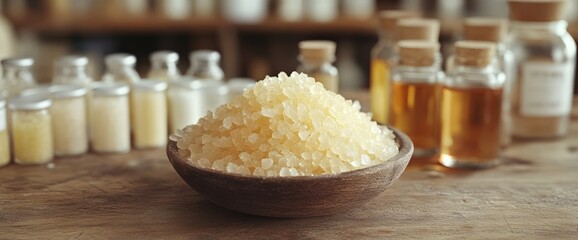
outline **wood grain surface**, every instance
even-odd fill
[[[383,239],[387,238],[418,239],[578,239],[578,111],[574,111],[570,137],[556,141],[517,143],[506,150],[503,164],[496,168],[478,171],[449,170],[426,159],[413,159],[401,178],[383,194],[368,203],[346,213],[324,217],[300,219],[282,219],[252,216],[226,210],[203,199],[182,180],[172,168],[163,149],[139,151],[118,155],[88,155],[76,158],[55,160],[54,165],[32,166],[11,165],[0,169],[0,239]],[[360,98],[366,110],[367,93],[350,93],[345,95],[351,98]]]

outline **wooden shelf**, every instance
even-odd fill
[[[91,16],[78,16],[65,18],[37,17],[29,17],[22,19],[11,19],[11,22],[15,25],[16,29],[26,29],[36,31],[42,33],[92,33],[115,32],[156,32],[179,31],[215,31],[221,29],[234,29],[242,31],[255,32],[301,32],[344,33],[369,34],[375,34],[375,23],[373,19],[356,19],[340,18],[328,23],[322,23],[309,21],[287,22],[275,17],[269,17],[262,21],[257,23],[235,23],[222,18],[191,18],[180,20],[168,19],[160,16],[150,15],[152,16],[117,18],[110,18]]]

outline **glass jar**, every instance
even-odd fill
[[[55,63],[55,69],[53,79],[53,83],[58,84],[72,84],[81,86],[85,87],[89,87],[90,83],[92,82],[92,78],[88,75],[87,70],[88,65],[89,61],[87,57],[81,56],[70,55],[59,58]]]
[[[456,52],[455,59],[455,66],[444,82],[442,89],[441,118],[441,136],[440,163],[448,167],[481,168],[497,165],[501,147],[500,141],[502,129],[501,125],[503,100],[503,90],[505,82],[505,75],[496,67],[495,58],[495,50],[496,46],[494,43],[478,41],[458,41],[455,45]]]
[[[32,68],[34,64],[34,60],[31,58],[10,58],[2,60],[1,63],[3,69],[2,80],[4,83],[3,89],[0,89],[0,98],[9,98],[14,97],[19,95],[21,91],[32,87],[36,85],[36,82],[31,68]]]
[[[158,51],[151,54],[150,58],[151,64],[151,69],[148,75],[149,80],[150,79],[168,81],[180,79],[181,74],[177,67],[178,59],[179,61],[179,56],[176,52],[168,51]]]
[[[511,141],[511,131],[510,106],[510,100],[511,91],[516,74],[515,69],[514,56],[512,52],[507,48],[505,40],[507,31],[507,23],[504,19],[494,18],[475,17],[473,18],[469,18],[464,21],[464,40],[481,41],[487,41],[497,44],[497,68],[505,74],[506,80],[504,87],[504,98],[502,120],[502,145],[508,145]],[[451,64],[452,59],[448,59],[448,66],[452,65]],[[451,71],[449,67],[447,71]]]
[[[105,62],[107,70],[103,77],[103,82],[119,82],[126,83],[130,85],[140,80],[140,76],[139,75],[134,68],[136,63],[136,57],[132,55],[124,53],[116,53],[105,56]]]
[[[131,146],[130,131],[130,124],[129,101],[128,97],[129,87],[126,83],[94,83],[92,90],[92,98],[90,102],[90,115],[89,128],[92,147],[94,151],[102,153],[113,153],[126,152],[130,151]]]
[[[7,102],[1,99],[0,100],[0,167],[6,165],[10,163],[11,154],[10,153],[10,147],[8,133],[7,124],[6,103]]]
[[[391,91],[391,103],[389,117],[388,121],[390,125],[404,131],[413,141],[415,148],[414,155],[420,157],[427,156],[431,156],[437,153],[439,148],[439,125],[440,83],[444,79],[444,75],[440,68],[436,63],[436,57],[439,51],[439,43],[420,40],[403,40],[398,43],[399,59],[395,66],[392,78]]]
[[[371,50],[371,63],[370,90],[371,110],[374,120],[381,124],[386,124],[388,119],[390,94],[390,73],[392,65],[389,59],[393,59],[395,54],[395,42],[393,37],[396,24],[399,19],[418,17],[417,13],[413,12],[394,10],[386,10],[379,13],[379,26],[378,33],[379,39],[377,43]]]
[[[86,153],[88,149],[87,118],[87,114],[85,98],[87,91],[84,87],[75,85],[67,84],[69,85],[54,85],[48,88],[52,100],[52,104],[50,108],[50,113],[52,117],[53,140],[54,144],[54,152],[56,156],[73,156]]]
[[[190,57],[191,64],[186,74],[188,76],[194,78],[198,80],[206,80],[223,81],[224,77],[224,73],[219,64],[220,59],[220,55],[217,51],[209,50],[199,50],[191,52]]]
[[[563,137],[568,133],[572,103],[575,65],[576,59],[576,43],[567,30],[567,22],[562,20],[562,11],[565,1],[509,1],[511,26],[508,43],[515,56],[517,79],[512,90],[511,101],[512,133],[514,138],[523,139],[537,139]]]
[[[134,84],[131,93],[133,114],[133,124],[134,144],[136,148],[146,148],[163,147],[167,141],[167,129],[168,125],[167,120],[167,101],[165,91],[167,88],[167,83],[159,80],[143,80]]]
[[[51,116],[48,109],[51,107],[51,100],[45,96],[41,95],[30,95],[28,96],[21,96],[12,98],[9,104],[11,112],[11,133],[14,152],[14,158],[16,163],[25,165],[34,164],[43,164],[53,161],[53,140],[51,120]]]
[[[332,63],[335,59],[335,54],[336,46],[335,42],[329,41],[320,41],[317,40],[313,41],[301,41],[299,44],[300,54],[299,58],[300,64],[297,68],[297,71],[302,72],[313,78],[318,82],[322,83],[325,88],[336,93],[339,93],[339,87],[338,70]]]
[[[245,90],[252,87],[256,84],[256,80],[249,78],[232,78],[227,82],[227,86],[229,90],[229,98],[228,96],[229,101],[233,99],[235,97],[239,95],[242,95]]]
[[[170,132],[173,133],[178,129],[182,129],[188,125],[197,123],[199,119],[207,115],[209,111],[214,111],[219,106],[227,102],[228,96],[228,89],[226,85],[216,81],[209,81],[189,79],[176,80],[178,81],[172,81],[169,86],[168,93],[170,120]]]

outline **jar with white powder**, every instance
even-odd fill
[[[113,153],[126,152],[130,151],[131,144],[130,133],[130,125],[129,100],[128,96],[129,90],[129,85],[122,83],[99,83],[93,85],[92,92],[92,98],[90,102],[90,128],[92,149],[96,152],[105,153]]]
[[[54,146],[54,152],[56,156],[73,156],[83,154],[87,152],[88,147],[87,118],[85,98],[87,91],[84,87],[76,85],[66,85],[55,85],[48,88],[52,101],[52,105],[50,111],[52,118],[52,122]]]

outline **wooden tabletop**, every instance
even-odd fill
[[[518,143],[506,150],[502,165],[493,169],[477,171],[449,170],[427,160],[414,159],[399,181],[379,197],[351,211],[333,216],[303,219],[277,219],[246,215],[223,209],[203,199],[183,182],[171,167],[163,150],[134,151],[128,154],[112,155],[88,155],[76,158],[55,160],[52,165],[26,166],[10,165],[0,169],[0,239],[382,239],[386,238],[429,239],[443,238],[456,239],[578,239],[578,111],[574,111],[570,137],[555,141]],[[362,104],[367,107],[367,93],[349,93],[343,95],[361,99]]]

